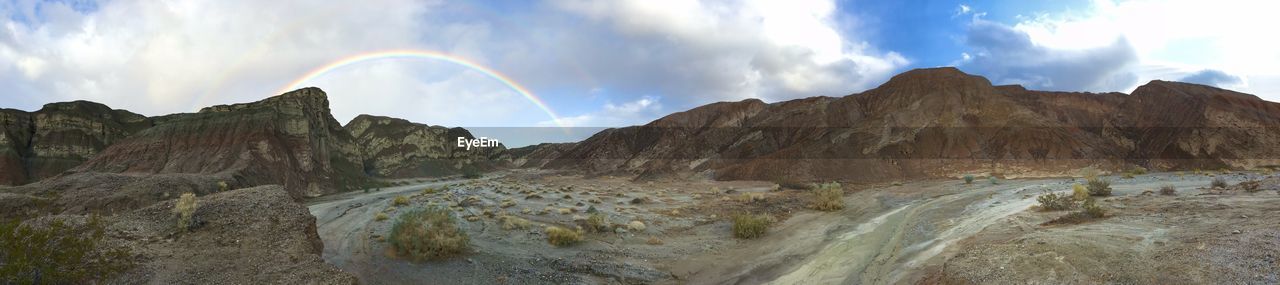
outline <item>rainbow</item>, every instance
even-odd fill
[[[515,82],[508,77],[498,72],[473,61],[460,57],[429,50],[386,50],[359,54],[346,57],[329,63],[308,72],[279,90],[275,94],[282,94],[300,88],[303,83],[325,74],[331,71],[351,65],[374,60],[405,58],[416,58],[440,60],[456,64],[473,70],[502,83],[531,102],[548,115],[557,126],[564,127],[559,116],[538,97],[521,85]]]

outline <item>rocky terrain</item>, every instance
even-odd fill
[[[104,105],[86,101],[76,101],[47,104],[39,110],[32,112],[10,109],[0,109],[0,185],[21,185],[54,176],[91,158],[110,145],[141,130],[151,127],[153,123],[148,117],[122,110],[114,110]]]
[[[450,128],[413,123],[403,119],[366,115],[359,115],[344,127],[353,137],[362,154],[364,171],[368,174],[379,177],[398,178],[444,176],[462,174],[467,171],[476,172],[487,172],[505,164],[507,159],[503,156],[506,147],[493,147],[465,149],[456,147],[457,138],[475,139],[470,132],[462,128]]]
[[[993,173],[1010,177],[1055,176],[1090,164],[1117,170],[1135,165],[1158,169],[1198,169],[1243,168],[1276,165],[1277,149],[1270,146],[1280,142],[1280,105],[1251,95],[1206,86],[1154,80],[1130,93],[1074,93],[1031,91],[1018,86],[994,86],[984,78],[963,73],[953,68],[916,69],[896,76],[877,88],[840,98],[817,97],[767,104],[758,100],[715,103],[670,115],[645,125],[605,130],[566,150],[544,166],[553,169],[575,169],[592,173],[637,175],[641,178],[704,176],[727,180],[831,180],[890,181],[911,178],[957,177],[965,173]]]

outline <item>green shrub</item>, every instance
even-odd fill
[[[1159,192],[1162,195],[1171,196],[1176,195],[1176,190],[1174,186],[1170,185],[1164,185],[1160,187]]]
[[[610,223],[607,218],[604,214],[599,212],[595,212],[590,214],[586,220],[586,227],[589,231],[596,232],[605,231],[609,230]]]
[[[998,179],[994,176],[989,176],[988,179],[990,183],[990,184],[995,185],[999,184],[998,181]]]
[[[970,184],[974,181],[975,177],[972,175],[964,175],[963,178],[965,182],[965,184]]]
[[[380,212],[375,215],[375,221],[384,221],[388,219],[389,219],[389,217],[386,213]]]
[[[194,220],[194,213],[198,206],[196,203],[196,196],[192,193],[183,193],[175,204],[173,211],[174,214],[178,216],[177,229],[180,231],[184,232],[190,229]]]
[[[396,196],[393,200],[393,206],[404,206],[409,204],[409,200],[407,197],[403,196]]]
[[[555,246],[569,246],[581,242],[583,238],[582,232],[553,226],[550,226],[544,229],[548,237],[548,243]]]
[[[0,222],[0,284],[93,284],[99,281],[108,280],[133,266],[132,255],[126,248],[111,248],[102,242],[105,232],[105,226],[96,215],[89,217],[87,222],[81,226],[68,225],[62,219],[56,219],[45,225],[24,225],[16,221]]]
[[[1134,175],[1143,175],[1147,173],[1148,171],[1146,168],[1139,166],[1131,170],[1130,173]]]
[[[763,236],[774,221],[774,219],[770,216],[762,214],[758,215],[744,214],[737,214],[732,217],[732,228],[734,237],[744,239],[751,239]]]
[[[1089,198],[1084,201],[1080,206],[1079,210],[1075,211],[1063,216],[1057,218],[1045,223],[1048,224],[1075,224],[1089,221],[1105,217],[1105,211],[1101,207],[1097,205],[1095,199]]]
[[[1215,177],[1211,182],[1211,187],[1214,188],[1224,188],[1228,187],[1228,185],[1224,178],[1220,177]]]
[[[407,211],[399,216],[391,229],[389,236],[391,247],[398,256],[417,261],[437,259],[441,259],[461,254],[467,251],[469,247],[469,237],[459,227],[455,218],[449,210],[439,207],[434,206],[425,208]]]
[[[1071,196],[1054,194],[1050,192],[1037,197],[1037,200],[1042,210],[1047,211],[1056,211],[1069,210],[1075,206],[1075,202]]]
[[[220,192],[224,192],[229,190],[229,185],[224,181],[219,181],[217,184],[219,191]]]
[[[840,187],[822,187],[815,191],[811,205],[814,209],[822,211],[836,211],[844,208],[843,191]]]
[[[1087,180],[1087,189],[1090,196],[1109,196],[1112,194],[1112,190],[1110,186],[1110,181],[1098,178],[1091,178]]]
[[[1090,195],[1087,189],[1084,185],[1078,184],[1072,184],[1072,198],[1078,201],[1083,201],[1091,196]]]

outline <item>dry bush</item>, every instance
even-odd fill
[[[501,222],[501,226],[504,230],[525,229],[529,228],[531,224],[529,220],[514,216],[505,215],[498,217]]]
[[[1160,187],[1159,192],[1161,195],[1172,196],[1176,195],[1176,190],[1174,186],[1170,185],[1164,185]]]
[[[428,188],[424,188],[421,192],[421,194],[426,195],[437,193],[437,191],[435,188],[431,187],[426,187]]]
[[[219,190],[219,192],[224,192],[229,190],[229,185],[224,181],[219,181],[217,184],[217,186]]]
[[[843,194],[843,190],[837,187],[822,187],[815,191],[811,205],[814,209],[822,211],[836,211],[844,208]]]
[[[389,219],[388,215],[385,213],[380,212],[375,215],[375,221],[384,221],[388,219]]]
[[[630,221],[627,226],[629,231],[637,232],[641,232],[645,230],[647,228],[646,224],[640,221]]]
[[[585,222],[586,226],[585,228],[592,232],[600,232],[609,230],[610,225],[611,225],[607,218],[607,216],[600,212],[596,212],[591,214],[586,218]]]
[[[403,196],[396,196],[393,200],[393,206],[402,206],[407,205],[409,204],[409,200],[407,197]]]
[[[814,185],[793,180],[787,180],[779,180],[774,182],[781,188],[797,190],[809,190],[813,189]]]
[[[1211,182],[1211,187],[1214,188],[1224,188],[1228,187],[1228,185],[1224,178],[1220,177],[1215,177]]]
[[[173,211],[178,217],[177,228],[180,231],[187,231],[193,223],[194,219],[194,213],[198,207],[196,201],[196,197],[194,193],[183,193],[175,204]]]
[[[1098,206],[1095,199],[1090,198],[1081,203],[1078,210],[1045,223],[1046,224],[1076,224],[1085,222],[1105,217],[1105,210]]]
[[[750,192],[748,193],[743,193],[738,196],[737,200],[742,203],[751,203],[755,202],[764,201],[765,197],[763,193],[756,193]]]
[[[1094,177],[1087,180],[1087,188],[1090,196],[1109,196],[1112,194],[1112,190],[1110,186],[1110,181]]]
[[[763,236],[774,221],[774,219],[770,216],[762,214],[758,215],[744,214],[737,214],[732,217],[733,226],[732,227],[734,237],[744,239],[751,239]]]
[[[1072,184],[1072,198],[1078,201],[1083,201],[1089,198],[1090,194],[1085,186],[1080,184]]]
[[[1146,168],[1139,166],[1131,170],[1130,173],[1134,175],[1143,175],[1147,173],[1148,171]]]
[[[548,237],[548,243],[555,246],[569,246],[581,242],[583,238],[582,232],[553,226],[545,228],[546,233]]]
[[[1252,193],[1260,191],[1260,182],[1256,180],[1249,180],[1251,181],[1247,181],[1239,183],[1238,185],[1240,185],[1242,189],[1249,193]]]
[[[652,235],[646,242],[647,244],[652,245],[661,245],[665,243],[660,239],[656,237],[652,237]]]
[[[1060,195],[1050,192],[1037,197],[1037,200],[1041,209],[1045,211],[1056,211],[1069,210],[1075,206],[1075,202],[1072,197],[1065,195]]]
[[[403,257],[416,261],[441,259],[461,254],[467,251],[469,247],[469,238],[463,230],[459,228],[455,217],[446,209],[439,207],[429,207],[424,209],[410,210],[400,215],[392,227],[389,237],[392,248],[398,256]]]

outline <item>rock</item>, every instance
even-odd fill
[[[11,109],[0,109],[0,185],[21,185],[54,176],[74,167],[96,155],[106,147],[128,136],[152,126],[154,121],[144,116],[123,110],[114,110],[105,105],[87,101],[48,103],[34,113]]]
[[[1234,230],[1233,229],[1232,234],[1240,234],[1243,232],[1240,230]]]
[[[359,115],[343,127],[352,135],[362,154],[364,169],[377,176],[398,178],[432,176],[444,176],[462,174],[464,169],[473,169],[483,171],[492,170],[509,160],[505,154],[505,147],[500,145],[496,147],[474,147],[469,150],[464,147],[457,147],[457,141],[459,137],[469,140],[476,138],[467,130],[462,128],[449,128],[415,123],[402,119],[368,115]]]

